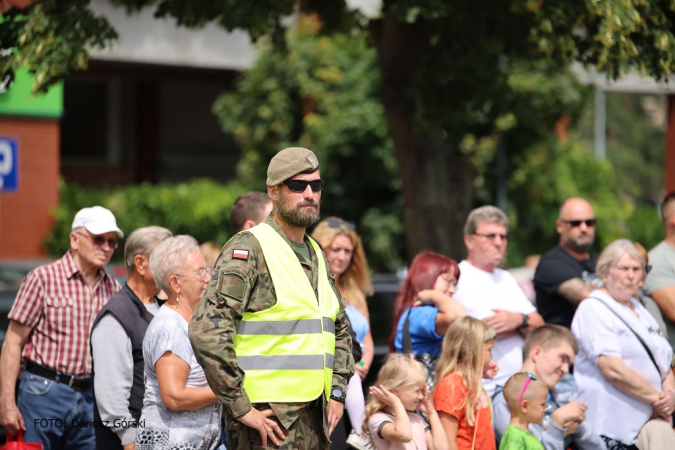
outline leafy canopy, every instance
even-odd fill
[[[474,0],[384,0],[384,7],[402,21],[424,26],[432,51],[420,68],[420,81],[417,86],[419,104],[427,115],[446,114],[443,107],[448,98],[446,92],[461,95],[454,103],[469,106],[451,111],[450,116],[472,112],[473,94],[480,91],[487,99],[494,81],[504,76],[499,71],[500,55],[546,58],[565,63],[576,61],[592,65],[614,78],[632,68],[658,79],[666,79],[675,69],[675,2],[654,0],[553,1],[531,0],[494,0],[486,7],[479,7]],[[3,58],[0,75],[4,79],[23,66],[36,75],[35,91],[43,91],[71,71],[85,69],[89,57],[88,48],[109,46],[118,36],[108,21],[92,12],[88,0],[42,0],[22,10],[12,9],[2,17],[0,25],[0,49],[15,49],[11,58]],[[228,30],[240,29],[248,32],[254,41],[268,35],[276,45],[283,45],[285,25],[293,21],[287,18],[297,11],[316,14],[324,21],[324,32],[346,31],[375,23],[348,9],[342,0],[263,0],[254,2],[193,0],[110,0],[132,12],[148,7],[154,8],[156,17],[174,18],[178,26],[199,27],[213,21]],[[465,70],[469,67],[482,70]]]

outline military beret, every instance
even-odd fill
[[[311,151],[307,149],[299,147],[291,147],[282,150],[275,155],[270,162],[267,172],[267,179],[266,184],[269,186],[275,186],[292,177],[302,172],[309,170],[315,170],[319,168],[319,163],[315,154]]]

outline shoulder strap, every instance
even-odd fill
[[[635,336],[643,347],[647,353],[649,357],[660,376],[662,376],[659,368],[651,351],[644,341],[630,326],[627,322],[608,305],[602,300],[597,297],[591,297],[596,299],[614,314],[618,318],[623,322],[626,326]]]
[[[404,321],[403,328],[403,354],[408,355],[413,355],[413,348],[409,328],[409,317],[412,310],[412,304],[409,308]]]

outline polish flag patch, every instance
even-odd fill
[[[232,258],[235,259],[244,260],[248,260],[249,252],[248,250],[235,249],[232,254]]]

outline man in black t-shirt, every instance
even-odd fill
[[[576,306],[594,290],[602,286],[602,281],[595,271],[598,255],[589,251],[594,242],[596,221],[592,206],[585,199],[574,197],[565,201],[559,210],[559,217],[556,221],[556,228],[561,237],[558,245],[543,256],[535,272],[534,281],[537,309],[547,323],[557,324],[570,328]]]

